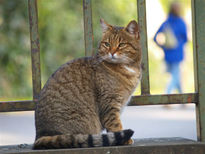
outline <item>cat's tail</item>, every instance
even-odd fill
[[[45,136],[41,137],[35,141],[33,148],[34,149],[50,149],[69,148],[82,148],[91,147],[108,146],[112,146],[123,145],[130,139],[134,132],[134,131],[130,129],[126,129],[118,132],[109,132],[106,134],[87,135],[79,134],[75,135],[69,134],[63,135],[49,136]]]

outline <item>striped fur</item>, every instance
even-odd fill
[[[133,132],[129,130],[122,131],[123,127],[120,119],[120,115],[124,106],[128,103],[140,80],[141,76],[141,49],[139,37],[139,29],[136,21],[131,21],[127,27],[119,27],[110,25],[101,20],[101,24],[103,28],[103,33],[101,43],[100,41],[98,52],[93,57],[84,57],[68,62],[60,67],[57,71],[53,73],[44,86],[39,95],[39,98],[36,104],[35,116],[36,136],[34,147],[34,149],[67,148],[101,146],[132,144],[132,140],[130,138]],[[84,135],[87,134],[100,134],[105,129],[109,132],[117,132],[115,133],[111,133],[99,135]]]
[[[86,135],[81,134],[73,135],[70,134],[64,135],[46,136],[42,137],[35,141],[33,149],[50,149],[69,148],[84,148],[93,147],[108,146],[112,146],[123,145],[130,139],[134,132],[130,129],[129,129],[118,132],[109,132],[106,134]]]

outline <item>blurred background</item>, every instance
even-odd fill
[[[0,0],[0,101],[27,100],[32,100],[32,83],[30,45],[30,41],[28,15],[27,0],[20,0],[16,1],[10,0]],[[39,29],[40,39],[41,61],[42,87],[51,74],[62,64],[72,59],[84,56],[84,42],[83,19],[83,13],[82,0],[61,0],[60,2],[55,0],[38,0]],[[131,107],[127,107],[122,115],[124,127],[135,129],[135,138],[177,136],[186,137],[192,139],[196,139],[196,127],[194,105],[186,105],[185,108],[178,105],[173,105],[171,109],[164,108],[163,106]],[[159,27],[166,18],[169,10],[169,5],[174,0],[147,0],[146,3],[149,62],[150,80],[151,94],[164,94],[167,84],[170,79],[170,75],[166,73],[166,69],[163,58],[165,53],[154,43],[153,38]],[[130,20],[137,19],[137,5],[136,0],[92,0],[93,29],[94,35],[94,43],[95,53],[101,37],[101,28],[99,22],[100,18],[105,19],[109,24],[115,25],[126,26]],[[35,135],[33,112],[20,112],[16,113],[0,113],[0,145],[25,143],[24,142],[32,143]],[[188,36],[188,42],[185,46],[185,59],[182,63],[181,67],[182,81],[182,89],[184,93],[194,92],[193,57],[191,26],[191,0],[177,0],[181,3],[182,9],[182,18],[186,21]],[[140,95],[140,87],[135,91],[135,95]],[[137,122],[134,125],[133,121]],[[151,130],[145,130],[152,128]]]

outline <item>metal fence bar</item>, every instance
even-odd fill
[[[133,96],[131,100],[128,105],[130,106],[145,105],[154,105],[171,104],[182,104],[193,103],[197,103],[198,101],[198,94],[196,93],[189,93],[185,94],[179,94],[155,95],[151,95],[147,96],[145,95],[137,96]]]
[[[198,74],[197,76],[198,71],[196,70],[198,70],[197,65],[197,56],[196,47],[196,43],[195,28],[195,20],[194,5],[194,0],[191,1],[192,18],[192,32],[193,48],[193,54],[194,70],[194,82],[195,92],[198,92],[198,80],[197,78]]]
[[[31,50],[32,68],[32,73],[33,91],[33,99],[36,100],[41,89],[41,79],[40,62],[40,45],[39,41],[38,26],[38,17],[37,4],[37,0],[28,0],[28,10],[29,14],[30,32]]]
[[[189,93],[185,94],[180,94],[162,95],[154,95],[144,96],[146,95],[138,96],[133,96],[129,104],[128,104],[129,106],[148,105],[152,105],[171,104],[182,104],[193,103],[197,103],[198,101],[198,94],[196,93]],[[21,111],[28,111],[33,110],[35,109],[35,105],[34,101],[27,100],[29,101],[20,101],[4,102],[0,102],[0,112]]]
[[[16,101],[4,102],[0,102],[0,112],[5,112],[20,111],[31,111],[35,109],[35,102],[31,100],[27,100],[25,101]]]
[[[146,17],[146,0],[137,0],[137,6],[138,16],[138,20],[140,28],[140,34],[142,50],[143,55],[142,60],[142,67],[143,73],[141,81],[141,94],[143,95],[150,94],[150,90],[149,75],[149,65],[148,56],[147,39],[147,34]]]
[[[197,65],[197,59],[196,44],[195,28],[195,20],[194,5],[194,0],[191,1],[192,17],[192,32],[193,48],[193,54],[194,70],[194,80],[195,92],[198,92],[198,81],[197,76],[198,78],[197,72],[198,74],[197,68],[198,70]],[[196,105],[196,119],[197,123],[196,121],[197,125],[197,139],[200,140],[200,128],[199,113],[199,107],[200,106]]]
[[[195,85],[199,85],[197,86],[196,87],[197,92],[198,90],[199,96],[198,101],[199,99],[198,105],[196,105],[197,121],[197,131],[198,140],[201,141],[205,141],[205,51],[204,53],[205,45],[205,14],[204,10],[205,6],[205,1],[203,0],[192,0],[192,20],[193,30],[194,36],[193,34],[194,40],[194,46],[195,44],[194,51],[195,57],[196,59],[195,68],[197,72],[195,74],[195,81],[196,79]]]
[[[93,55],[93,35],[92,20],[92,13],[91,0],[83,0],[83,6],[84,22],[84,33],[85,49],[85,54],[86,56],[90,56]]]

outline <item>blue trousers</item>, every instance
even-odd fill
[[[167,86],[166,93],[169,94],[175,89],[180,93],[182,93],[181,84],[180,78],[181,80],[180,71],[180,62],[176,62],[174,63],[166,63],[167,67],[167,73],[168,71],[171,75],[171,79]]]

